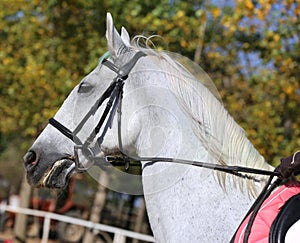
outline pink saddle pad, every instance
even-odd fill
[[[269,234],[271,226],[274,220],[282,207],[288,199],[295,195],[300,193],[300,184],[287,185],[284,185],[280,187],[272,194],[268,197],[262,205],[254,221],[249,238],[248,243],[268,243],[269,239]],[[251,213],[244,221],[238,230],[235,239],[234,243],[243,243],[244,235]]]

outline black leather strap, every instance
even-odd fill
[[[68,138],[72,140],[73,142],[74,140],[73,135],[72,131],[71,131],[66,127],[59,122],[55,119],[54,118],[50,118],[49,120],[49,124],[50,124],[58,130],[64,135]]]

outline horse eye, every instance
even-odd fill
[[[79,86],[78,91],[78,93],[86,93],[90,92],[93,88],[93,86],[89,84],[85,83],[81,83]]]

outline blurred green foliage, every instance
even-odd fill
[[[240,0],[230,1],[158,0],[132,1],[118,0],[76,0],[72,1],[62,0],[20,0],[16,1],[0,0],[0,109],[1,113],[0,130],[1,137],[15,134],[21,137],[23,141],[28,141],[27,146],[46,124],[49,117],[53,116],[60,105],[75,84],[95,66],[99,57],[106,51],[105,28],[106,11],[112,12],[117,28],[125,26],[130,34],[159,35],[164,39],[156,44],[157,49],[166,49],[183,54],[199,63],[210,75],[220,92],[225,106],[246,131],[250,139],[268,161],[278,162],[278,157],[287,156],[300,147],[300,118],[298,108],[300,101],[300,73],[299,69],[300,57],[300,2],[289,0]]]

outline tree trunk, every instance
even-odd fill
[[[18,242],[21,243],[26,242],[27,222],[27,215],[23,214],[17,214],[16,217],[14,227],[14,242]],[[28,208],[30,205],[30,201],[32,189],[28,183],[27,182],[25,174],[24,175],[22,182],[20,193],[20,207]]]
[[[91,211],[90,219],[89,219],[91,222],[98,223],[100,222],[101,214],[102,211],[106,201],[107,193],[106,187],[102,185],[107,185],[109,178],[107,174],[108,173],[102,172],[99,179],[99,183],[98,188]],[[91,243],[95,242],[94,235],[90,230],[87,230],[84,237],[83,242],[84,243]]]

